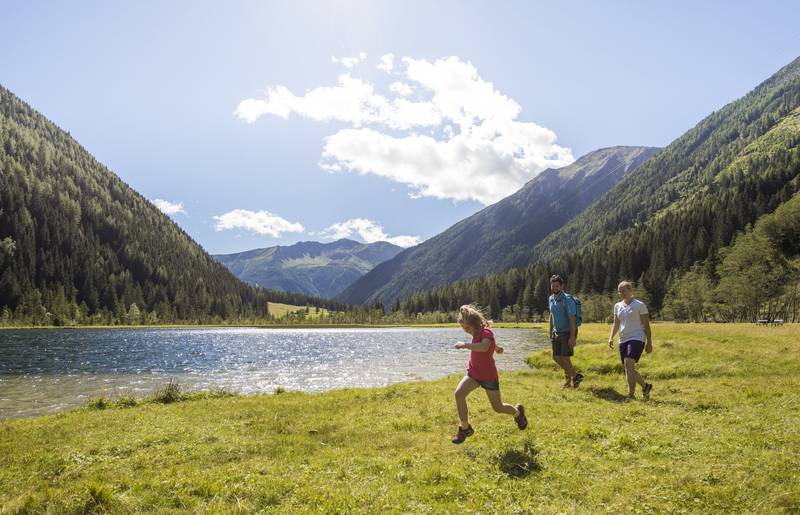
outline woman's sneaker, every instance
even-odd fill
[[[474,431],[470,424],[465,430],[459,426],[456,434],[451,439],[452,443],[457,444],[463,443],[466,438],[474,434]]]
[[[528,421],[525,414],[525,410],[523,404],[517,404],[515,407],[519,413],[515,420],[517,425],[520,430],[524,430],[528,425]]]
[[[645,400],[649,400],[649,396],[653,386],[651,383],[645,383],[644,387],[642,388],[643,398]]]

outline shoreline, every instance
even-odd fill
[[[274,331],[261,331],[259,328],[202,329],[204,328],[53,331],[49,329],[0,333],[0,346],[10,360],[6,369],[9,374],[0,377],[0,420],[52,415],[83,407],[95,399],[115,400],[121,396],[142,402],[168,382],[176,381],[187,395],[223,388],[233,395],[268,394],[276,390],[310,393],[348,387],[378,388],[399,382],[433,380],[463,369],[462,360],[452,356],[452,345],[462,333],[459,326],[424,327],[358,328],[357,329],[278,329]],[[508,356],[498,362],[498,367],[507,371],[525,369],[525,358],[544,346],[545,334],[536,329],[497,329],[511,344]],[[53,347],[72,349],[71,341],[80,346],[70,351],[74,364],[43,366],[38,372],[25,366],[26,358],[14,359],[33,341],[37,349]],[[298,356],[296,365],[280,365],[273,374],[265,364],[276,357],[267,351],[252,353],[246,349],[261,341],[269,348],[281,347],[285,342],[309,342],[310,355],[319,357],[305,358],[304,344],[290,352]],[[326,371],[332,358],[323,355],[349,353],[349,348],[363,341],[372,350],[366,351],[370,358],[358,358],[370,364],[346,366],[346,374]],[[209,342],[238,342],[221,356],[196,362],[180,356],[204,353],[213,346]],[[168,365],[159,365],[161,357],[129,362],[120,354],[140,348],[138,342],[158,342],[147,347],[155,356],[161,356]],[[236,356],[250,356],[247,373],[237,371],[240,360]],[[414,338],[415,345],[395,348],[388,344]],[[80,356],[97,354],[105,357],[87,358],[86,366],[77,366],[80,347]],[[356,342],[331,347],[322,344],[331,340]],[[100,363],[113,360],[119,368],[110,369]],[[172,350],[178,344],[180,354],[174,354]]]
[[[315,329],[324,328],[328,329],[387,328],[459,328],[458,323],[444,323],[440,324],[229,324],[167,324],[145,325],[88,325],[66,326],[6,326],[0,327],[0,331],[7,330],[38,330],[45,329],[49,330],[74,329],[187,329],[210,328],[247,328],[270,329]],[[491,328],[510,329],[537,329],[547,324],[542,322],[497,322],[492,324]]]

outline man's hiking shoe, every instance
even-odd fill
[[[645,383],[644,387],[642,388],[644,401],[645,400],[649,400],[649,396],[653,386],[651,383]]]
[[[517,404],[515,407],[519,414],[515,419],[518,429],[523,430],[527,428],[528,422],[527,418],[526,418],[524,406],[521,404]]]
[[[457,444],[463,443],[466,438],[474,434],[473,428],[469,425],[465,430],[459,426],[456,434],[452,438],[452,443]]]
[[[580,384],[584,378],[583,374],[577,372],[573,379],[573,387],[575,388],[579,387]]]

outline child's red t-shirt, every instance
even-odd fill
[[[472,343],[479,343],[486,338],[490,339],[491,343],[489,348],[485,352],[471,351],[470,358],[467,368],[467,374],[474,379],[480,381],[493,381],[498,379],[498,374],[493,356],[496,347],[493,333],[489,328],[484,327],[479,335],[473,337]]]

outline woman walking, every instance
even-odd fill
[[[648,309],[644,303],[634,297],[633,284],[629,281],[622,281],[618,287],[618,292],[622,300],[614,305],[614,322],[608,342],[610,348],[614,349],[614,337],[619,330],[619,347],[620,357],[625,370],[628,387],[628,398],[634,398],[636,385],[641,385],[643,398],[647,400],[652,389],[652,383],[646,383],[635,367],[644,351],[651,353],[653,348]]]

